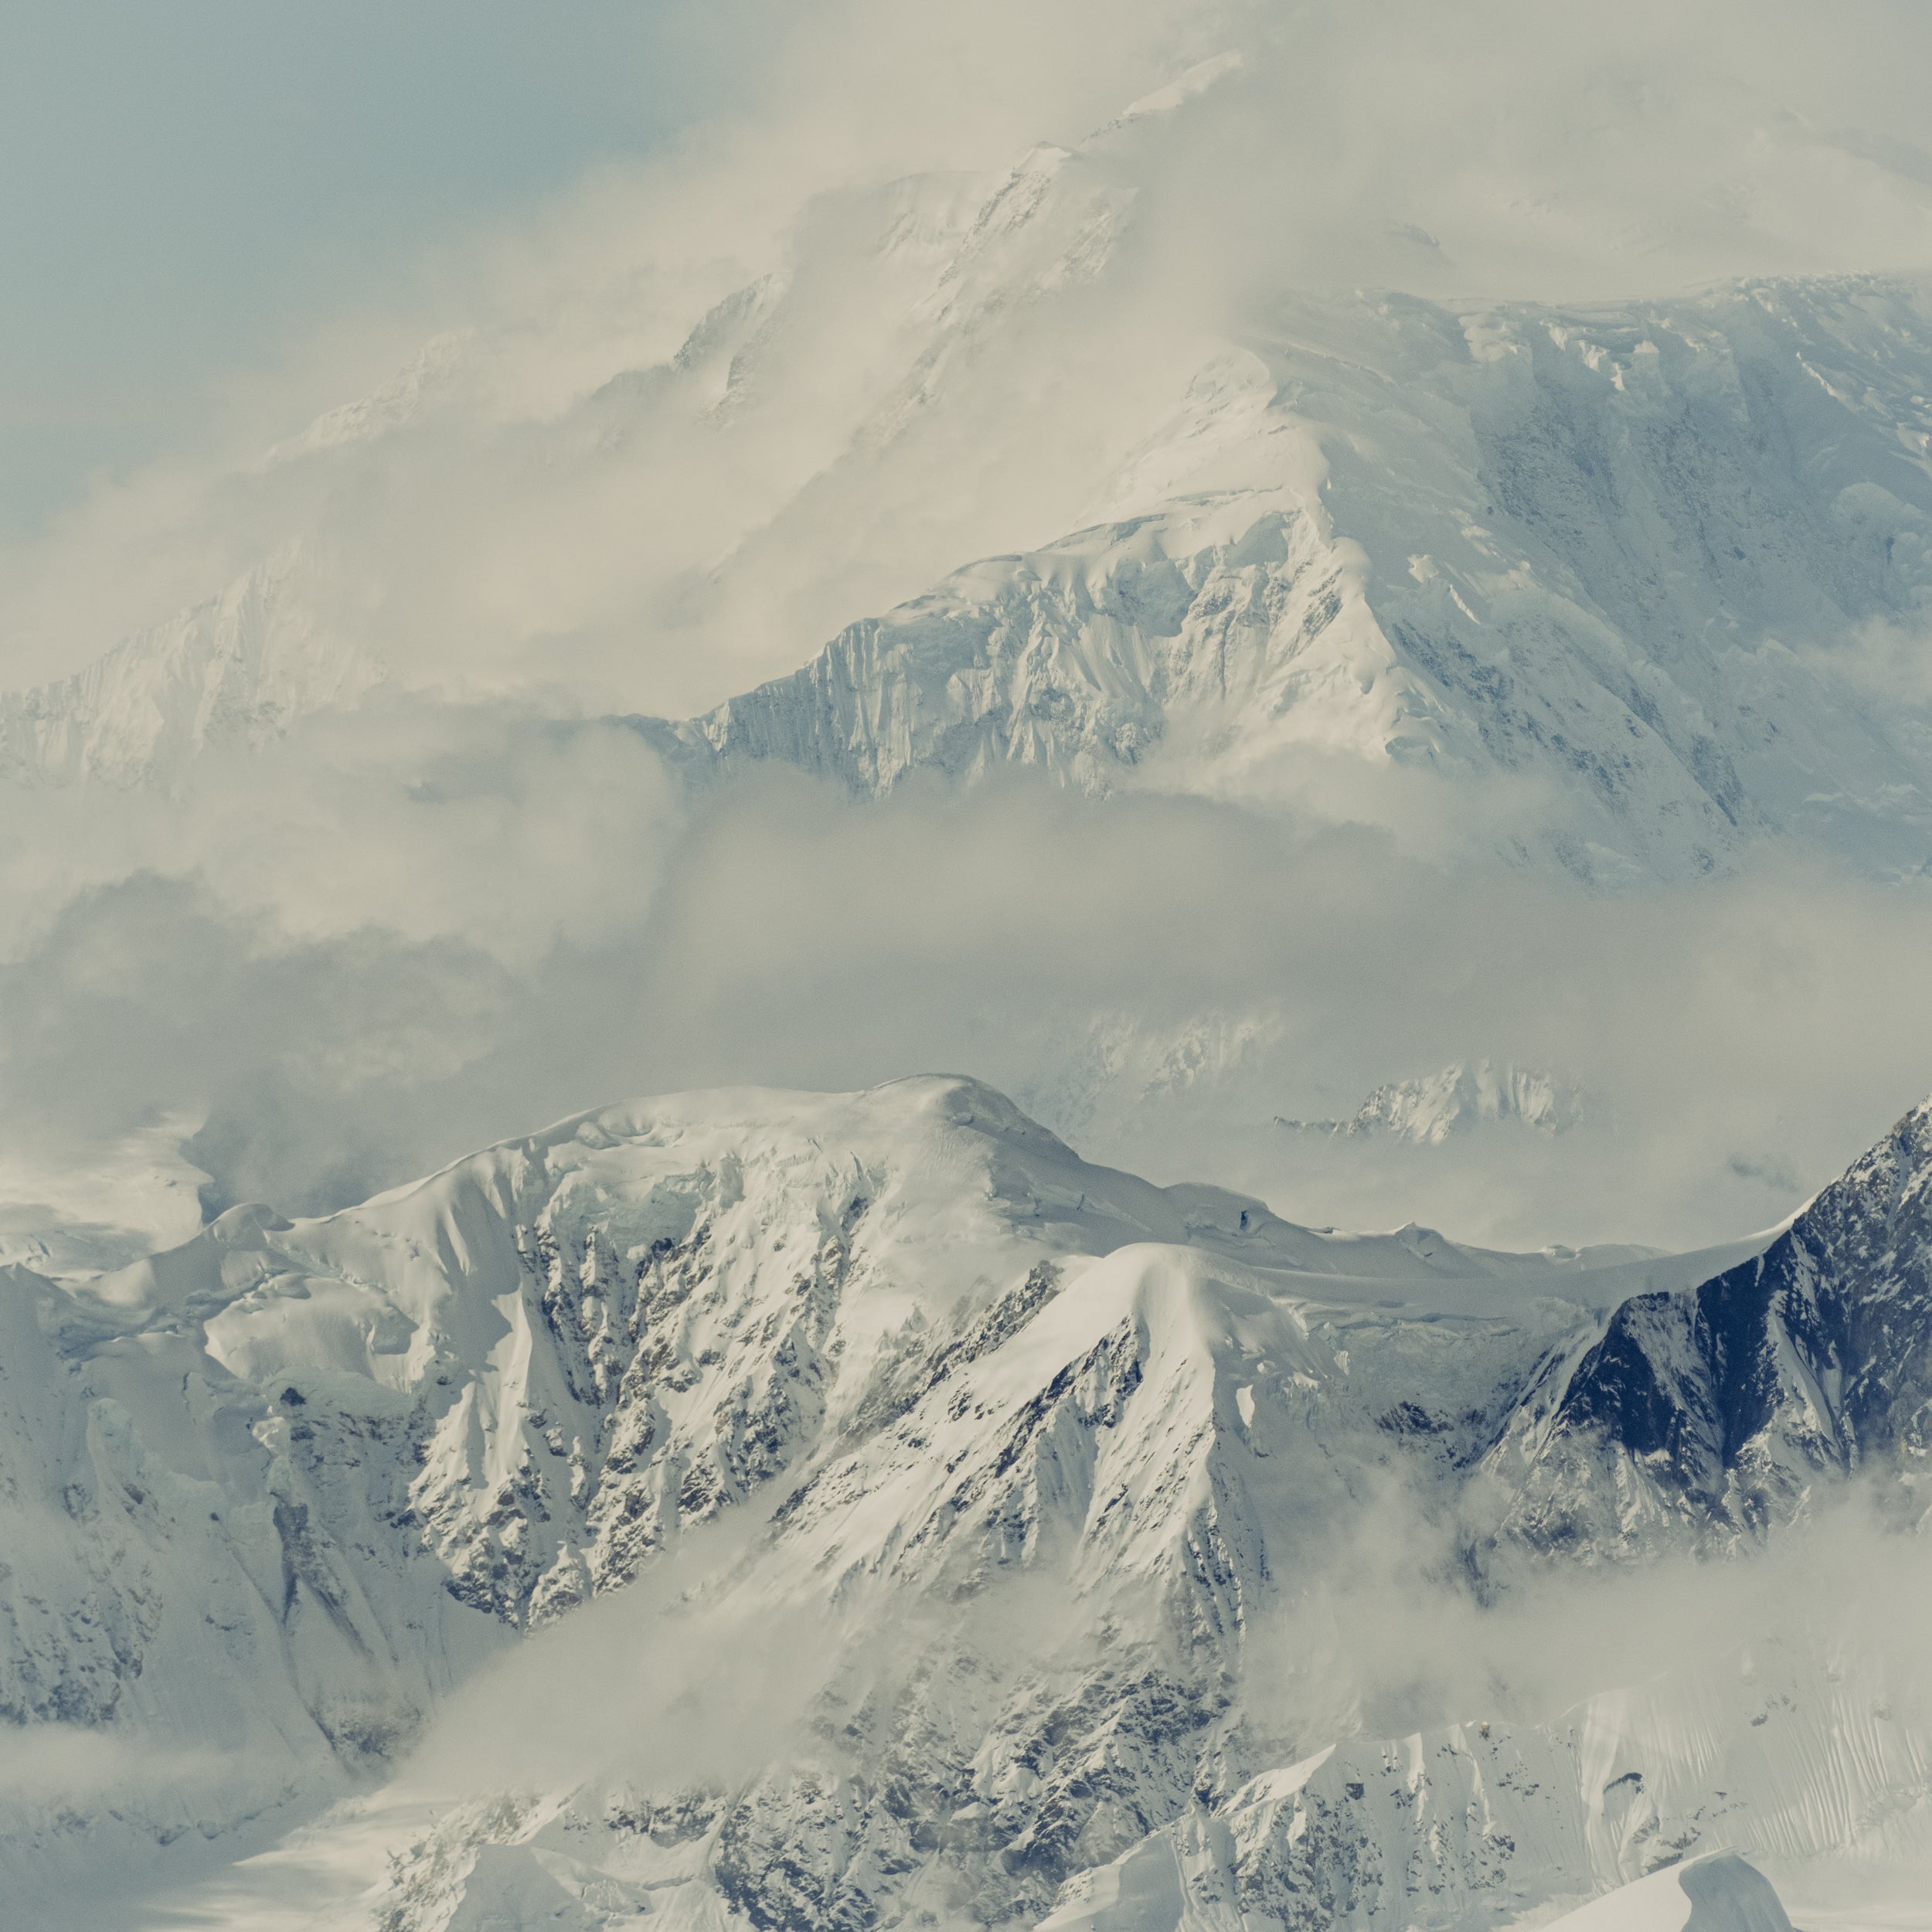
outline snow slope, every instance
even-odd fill
[[[1781,1928],[1787,1925],[1771,1885],[1726,1845],[1746,1845],[1757,1857],[1818,1852],[1834,1828],[1801,1815],[1807,1794],[1778,1760],[1793,1740],[1760,1748],[1734,1713],[1720,1719],[1717,1699],[1675,1685],[1647,1697],[1607,1696],[1533,1730],[1475,1723],[1396,1740],[1346,1743],[1253,1780],[1221,1806],[1184,1816],[1118,1859],[1070,1879],[1045,1926],[1056,1932],[1168,1932],[1179,1923],[1240,1925],[1261,1914],[1287,1927],[1490,1925],[1607,1884],[1607,1895],[1556,1923],[1582,1927]],[[1856,1712],[1828,1694],[1807,1719],[1808,1743],[1827,1745]],[[1925,1787],[1923,1741],[1885,1771],[1918,1798]],[[1815,1786],[1841,1798],[1859,1747],[1849,1744]]]
[[[1791,1923],[1768,1881],[1734,1854],[1714,1854],[1640,1879],[1554,1923],[1563,1932],[1787,1932]]]

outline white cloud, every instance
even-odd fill
[[[1246,1042],[1199,1080],[1111,1094],[1073,1131],[1089,1156],[1244,1188],[1304,1221],[1386,1226],[1416,1218],[1501,1245],[1627,1239],[1682,1245],[1743,1233],[1787,1213],[1932,1086],[1932,1004],[1922,975],[1932,913],[1922,892],[1852,884],[1777,864],[1729,879],[1606,899],[1563,883],[1405,854],[1387,835],[1153,797],[1086,800],[1023,775],[960,796],[917,785],[875,803],[773,770],[684,816],[651,757],[621,729],[553,726],[405,706],[361,730],[335,722],[291,740],[291,760],[211,764],[179,803],[93,791],[53,795],[26,852],[78,855],[67,886],[19,859],[40,894],[4,971],[0,1083],[11,1137],[123,1136],[180,1111],[217,1117],[195,1155],[224,1189],[297,1209],[342,1202],[533,1124],[625,1094],[730,1082],[848,1088],[920,1070],[958,1070],[1048,1096],[1081,1071],[1097,1012],[1128,1031],[1119,1080],[1192,1037]],[[1286,1134],[1272,1118],[1335,1114],[1378,1083],[1486,1056],[1574,1073],[1592,1097],[1583,1124],[1560,1137],[1477,1133],[1426,1148]]]

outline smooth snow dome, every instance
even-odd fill
[[[1719,1854],[1641,1879],[1555,1922],[1562,1932],[1787,1932],[1791,1924],[1768,1882],[1734,1855]]]
[[[106,13],[16,36],[12,362],[0,394],[0,503],[34,505],[0,546],[0,1919],[42,1932],[207,1925],[308,1932],[1647,1932],[1932,1931],[1932,1690],[1923,1641],[1932,1352],[1932,19],[1903,0],[1622,8],[1408,0],[682,5],[406,22],[221,20],[199,0],[167,29]]]

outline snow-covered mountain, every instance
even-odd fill
[[[662,663],[666,634],[712,639],[715,664],[815,658],[682,723],[645,723],[653,742],[701,772],[781,758],[873,793],[928,767],[964,778],[1017,761],[1096,791],[1137,784],[1438,827],[1481,849],[1546,858],[1597,883],[1696,876],[1770,835],[1885,877],[1916,873],[1932,855],[1932,759],[1923,637],[1932,578],[1932,329],[1922,285],[1879,277],[1750,282],[1672,300],[1583,308],[1248,288],[1218,329],[1161,320],[1155,241],[1196,111],[1237,69],[1223,63],[1074,148],[1036,148],[1008,170],[858,188],[814,207],[761,271],[730,288],[705,285],[661,358],[638,359],[636,318],[614,314],[602,350],[574,349],[575,393],[538,384],[518,334],[444,336],[389,386],[281,444],[248,481],[273,536],[347,574],[291,600],[243,581],[77,679],[7,701],[4,768],[16,778],[139,774],[219,732],[263,738],[312,705],[352,699],[383,665],[407,685],[417,632],[451,628],[473,638],[468,677],[527,597],[481,550],[448,584],[384,600],[387,578],[447,547],[394,543],[397,504],[375,534],[318,525],[426,463],[461,461],[451,491],[513,476],[519,526],[541,474],[573,528],[614,530],[612,552],[549,567],[560,603],[527,617],[546,688],[569,675],[556,639],[594,633],[611,658]]]
[[[128,1923],[127,1891],[301,1828],[368,1880],[338,1922],[392,1932],[842,1932],[1030,1926],[1128,1932],[1483,1932],[1567,1911],[1655,1932],[1783,1932],[1769,1884],[1832,1859],[1903,1863],[1932,1848],[1932,1705],[1884,1645],[1772,1603],[1706,1631],[1662,1614],[1636,1661],[1586,1606],[1679,1604],[1874,1503],[1873,1549],[1913,1551],[1925,1515],[1932,1102],[1774,1232],[1699,1254],[1476,1250],[1421,1226],[1359,1236],[1291,1224],[1253,1198],[1100,1167],[983,1084],[930,1077],[847,1095],[718,1090],[587,1113],[325,1216],[245,1202],[201,1226],[171,1091],[115,1152],[22,1151],[0,1271],[0,1879],[9,1911]],[[716,247],[643,318],[641,274],[558,322],[449,332],[370,395],[331,409],[213,490],[232,580],[66,679],[0,699],[0,778],[17,787],[98,784],[111,835],[210,757],[226,783],[312,719],[407,692],[395,759],[413,809],[447,799],[412,733],[440,696],[529,698],[704,788],[776,760],[875,799],[919,776],[967,787],[1019,766],[1100,797],[1137,788],[1395,827],[1406,843],[1613,886],[1702,879],[1771,840],[1869,878],[1909,879],[1932,861],[1932,296],[1910,279],[1765,280],[1591,308],[1298,289],[1231,272],[1210,304],[1163,298],[1190,117],[1242,68],[1211,61],[1073,146],[820,196],[758,260]],[[1266,1120],[1287,1021],[1245,989],[1173,987],[1170,1014],[1049,1012],[1028,1104],[1064,1131],[1114,1134],[1152,1102]],[[1558,1133],[1582,1115],[1576,1087],[1512,1062],[1475,1060],[1382,1087],[1324,1134],[1431,1146],[1486,1122]],[[340,869],[392,868],[393,895],[349,900],[345,951],[376,944],[434,868],[377,829]],[[585,800],[526,863],[637,832],[594,760],[531,781]],[[450,848],[485,883],[465,940],[519,889],[492,871],[526,800],[515,786]],[[576,969],[562,913],[522,1008],[536,1053]],[[276,957],[297,891],[205,941]],[[111,980],[146,928],[114,927],[53,975]],[[188,819],[161,864],[217,900],[223,883]],[[481,706],[458,763],[486,787],[504,707]],[[1558,1604],[1565,1671],[1515,1608]],[[29,866],[32,927],[58,920],[57,890]],[[648,871],[592,887],[651,897]],[[315,1003],[292,970],[277,1014]]]
[[[1932,1389],[1923,1339],[1932,1308],[1932,1224],[1925,1196],[1932,1176],[1932,1103],[1906,1116],[1888,1137],[1814,1199],[1762,1254],[1704,1283],[1692,1294],[1633,1296],[1576,1366],[1554,1364],[1495,1453],[1522,1470],[1509,1527],[1541,1543],[1594,1551],[1653,1549],[1674,1536],[1731,1539],[1759,1531],[1803,1508],[1821,1478],[1870,1467],[1894,1469],[1915,1495],[1932,1427]]]
[[[1517,784],[1504,832],[1594,878],[1705,870],[1761,832],[1792,836],[1883,872],[1917,869],[1928,854],[1920,650],[1932,495],[1923,396],[1931,345],[1921,291],[1871,281],[1747,287],[1617,311],[1455,310],[1406,298],[1301,302],[1256,321],[1251,339],[1202,367],[1187,400],[1113,490],[1148,507],[1032,552],[970,566],[923,598],[844,631],[811,665],[676,730],[667,742],[711,761],[782,757],[876,791],[924,766],[968,776],[1009,760],[1041,765],[1095,790],[1137,781],[1236,796],[1293,795],[1317,754],[1339,754],[1386,784],[1393,812],[1403,771],[1451,777],[1472,801]],[[1552,841],[1530,828],[1554,799],[1563,821]],[[1177,498],[1151,482],[1179,472],[1193,490]]]
[[[1383,1084],[1368,1097],[1357,1111],[1345,1120],[1301,1121],[1280,1117],[1278,1124],[1298,1132],[1354,1137],[1379,1136],[1431,1145],[1485,1123],[1516,1122],[1547,1134],[1562,1132],[1583,1118],[1583,1102],[1574,1082],[1536,1070],[1485,1060],[1454,1064],[1427,1077]]]
[[[808,1616],[828,1631],[798,1674],[798,1733],[723,1784],[645,1744],[594,1752],[561,1785],[460,1803],[398,1854],[383,1923],[441,1929],[548,1899],[569,1923],[627,1925],[641,1909],[757,1927],[1113,1914],[1168,1932],[1159,1899],[1247,1897],[1284,1925],[1403,1925],[1425,1896],[1442,1922],[1476,1925],[1635,1877],[1665,1856],[1728,1844],[1797,1860],[1843,1846],[1929,1788],[1932,1739],[1878,1711],[1883,1686],[1797,1655],[1697,1700],[1684,1685],[1605,1693],[1572,1713],[1379,1742],[1346,1673],[1268,1648],[1303,1579],[1331,1574],[1389,1497],[1410,1497],[1479,1572],[1717,1544],[1772,1529],[1855,1462],[1911,1475],[1924,1313],[1917,1216],[1932,1155],[1924,1108],[1767,1246],[1665,1260],[1486,1253],[1417,1228],[1372,1237],[1316,1233],[1210,1187],[1158,1188],[1086,1163],[985,1087],[923,1079],[852,1096],[704,1094],[589,1114],[320,1221],[238,1207],[185,1246],[88,1281],[7,1271],[5,1705],[20,1740],[94,1738],[165,1771],[112,1795],[120,1852],[321,1797],[398,1757],[443,1698],[524,1632],[567,1628],[714,1523],[745,1532],[699,1598],[715,1631]],[[9,1868],[24,1886],[106,1845],[74,1810],[10,1791]],[[627,1641],[685,1645],[674,1613]]]
[[[351,708],[383,681],[383,665],[374,655],[328,630],[318,615],[313,570],[295,546],[274,555],[208,601],[123,643],[80,672],[58,683],[0,696],[0,781],[20,784],[63,784],[91,780],[121,787],[169,781],[206,748],[270,746],[300,719],[321,710]]]

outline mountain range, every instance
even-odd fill
[[[706,1777],[665,1709],[589,1736],[567,1780],[531,1787],[508,1759],[502,1789],[445,1806],[383,1879],[379,1922],[398,1932],[485,1923],[512,1897],[532,1922],[606,1926],[736,1912],[758,1928],[1037,1918],[1150,1928],[1231,1907],[1289,1926],[1492,1925],[1716,1847],[1794,1862],[1915,1839],[1932,1738],[1877,1702],[1859,1662],[1781,1655],[1723,1681],[1602,1689],[1562,1715],[1459,1709],[1404,1736],[1376,1731],[1386,1700],[1307,1644],[1308,1581],[1345,1571],[1376,1521],[1437,1557],[1403,1583],[1471,1614],[1562,1575],[1775,1545],[1861,1477],[1912,1519],[1923,1444],[1932,1104],[1917,1110],[1778,1234],[1703,1256],[1510,1255],[1466,1248],[1424,1228],[1356,1237],[1298,1228],[1241,1196],[1096,1168],[981,1085],[924,1078],[845,1097],[732,1090],[590,1114],[318,1221],[236,1207],[180,1248],[65,1286],[15,1267],[5,1275],[9,1562],[0,1694],[12,1723],[105,1739],[168,1769],[98,1817],[16,1790],[5,1846],[15,1885],[289,1820],[397,1764],[442,1704],[670,1563],[691,1580],[584,1645],[696,1645],[698,1711],[761,1625],[805,1632],[788,1681],[767,1687],[731,1776]],[[702,1574],[673,1552],[723,1536]]]
[[[1356,1233],[1291,1222],[1250,1195],[1081,1158],[1150,1117],[1253,1130],[1275,1151],[1521,1165],[1612,1128],[1595,1085],[1480,1038],[1427,1046],[1385,997],[1369,1073],[1309,1073],[1325,1120],[1282,1117],[1286,1009],[1213,975],[1222,937],[1192,903],[1139,906],[1126,946],[1180,930],[1203,971],[1043,1016],[1026,1082],[920,1075],[843,1094],[718,1087],[583,1111],[328,1213],[285,1213],[192,1165],[269,1124],[298,1156],[311,1094],[443,1094],[427,1165],[543,1110],[504,1069],[546,1060],[556,1017],[655,940],[659,854],[780,767],[858,816],[1032,777],[1116,828],[1151,797],[1294,837],[1345,827],[1458,881],[1535,884],[1558,909],[1685,906],[1763,862],[1893,906],[1932,863],[1932,287],[1913,276],[1753,277],[1666,297],[1583,303],[1452,298],[1443,244],[1412,224],[1386,238],[1426,294],[1172,270],[1202,122],[1247,69],[1209,60],[1074,144],[820,195],[753,260],[713,249],[674,287],[567,303],[570,352],[527,321],[466,328],[207,482],[206,581],[65,676],[0,696],[9,957],[62,928],[49,978],[95,1003],[19,1001],[24,1154],[0,1223],[0,1917],[67,1932],[166,1922],[404,1932],[1774,1932],[1872,1876],[1932,1868],[1932,1718],[1920,1666],[1932,1379],[1932,1100],[1767,1230],[1713,1248],[1484,1248],[1423,1225]],[[413,811],[487,798],[443,844],[329,843],[363,783],[362,726]],[[802,944],[783,915],[724,872],[689,975]],[[390,989],[381,1025],[318,1034],[364,1083],[330,1089],[281,1046],[365,984]],[[175,1006],[240,952],[275,977],[263,1010],[172,1035]],[[548,899],[493,944],[564,855],[593,857],[580,896],[640,902],[585,940]],[[183,1111],[70,1074],[98,1026],[107,1059],[233,1104]],[[1728,934],[1711,972],[1749,1017],[1756,974],[1802,979],[1772,934],[1749,959]],[[1406,985],[1475,985],[1455,936],[1425,931]],[[114,1002],[182,927],[199,948],[151,1005]],[[129,879],[158,886],[127,926],[61,923]],[[265,858],[219,828],[260,813],[305,827]],[[374,1184],[351,1162],[284,1205],[333,1207]],[[519,816],[568,791],[582,806],[505,859]],[[1730,1169],[1781,1189],[1789,1164],[1753,1141]],[[1909,1025],[1872,1002],[1887,1064],[1912,1063]],[[868,901],[836,882],[832,923],[861,944]],[[512,738],[559,755],[505,781]],[[988,1011],[1022,1005],[990,950]]]
[[[488,454],[638,501],[700,478],[781,440],[755,488],[734,488],[702,553],[670,560],[645,626],[725,627],[736,651],[843,607],[849,617],[811,660],[688,720],[638,719],[646,739],[696,779],[775,759],[876,794],[924,769],[967,780],[1019,763],[1097,792],[1136,785],[1399,822],[1445,817],[1461,842],[1608,885],[1698,876],[1769,838],[1880,878],[1916,875],[1932,853],[1926,695],[1906,667],[1932,592],[1932,324],[1921,284],[1883,277],[1742,282],[1672,300],[1589,308],[1250,291],[1222,326],[1109,333],[1104,317],[1142,316],[1163,185],[1197,116],[1239,66],[1213,63],[1076,148],[1039,148],[1002,174],[920,177],[847,193],[817,209],[765,273],[716,297],[663,362],[613,366],[586,393],[536,418],[475,412],[518,344],[442,338],[382,394],[333,411],[262,458],[249,490],[275,513],[245,573],[69,680],[0,699],[0,770],[18,784],[174,782],[206,743],[267,743],[308,713],[352,705],[397,678],[354,546],[316,511],[462,426]],[[877,338],[863,369],[797,382],[851,304]],[[947,559],[910,600],[854,610],[879,557]],[[1024,527],[1023,546],[971,562],[976,537]],[[789,583],[783,621],[734,600]]]

